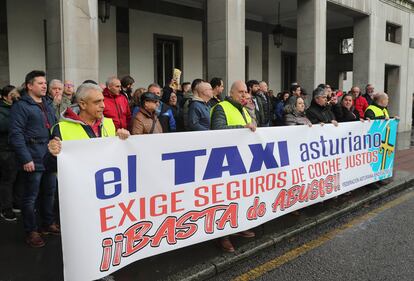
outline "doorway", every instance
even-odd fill
[[[384,92],[388,93],[389,98],[389,102],[388,109],[391,116],[398,115],[399,115],[400,92],[400,68],[399,66],[386,64],[385,66],[384,81]]]
[[[281,55],[282,57],[281,62],[281,67],[282,67],[281,71],[282,77],[281,76],[282,86],[282,90],[288,90],[289,92],[292,83],[297,82],[296,79],[297,79],[296,72],[297,61],[297,57],[296,53],[286,52],[282,52]]]
[[[183,81],[184,72],[183,67],[183,39],[180,37],[175,37],[171,36],[154,34],[154,57],[155,81],[162,87],[170,83],[173,73],[173,69],[176,68],[182,70],[181,81]]]

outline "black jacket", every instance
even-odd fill
[[[356,110],[352,107],[351,110],[349,110],[343,106],[339,105],[338,105],[334,107],[334,114],[335,112],[336,121],[340,122],[344,122],[359,121],[360,117],[358,111]]]
[[[212,108],[217,104],[221,102],[220,98],[218,97],[213,96],[208,103],[211,108]]]
[[[368,104],[369,105],[373,104],[373,100],[370,95],[366,93],[366,94],[363,95],[363,97],[367,100]]]
[[[0,151],[11,151],[12,149],[8,141],[9,128],[10,120],[10,115],[11,105],[7,104],[4,100],[0,100]]]
[[[319,105],[313,100],[310,106],[306,111],[306,115],[309,120],[310,120],[312,124],[325,123],[330,123],[333,121],[331,120],[336,120],[335,117],[334,113],[332,111],[330,106],[325,106],[323,107]]]
[[[272,103],[269,97],[265,94],[261,92],[259,92],[253,96],[254,100],[258,107],[258,111],[256,111],[257,122],[259,127],[266,126],[268,126],[271,122],[273,116],[273,112]]]
[[[160,102],[159,108],[156,112],[164,133],[172,132],[176,132],[177,128],[176,127],[176,122],[174,118],[173,112],[169,105],[163,102]]]

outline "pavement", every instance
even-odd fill
[[[286,243],[288,239],[316,226],[345,215],[359,209],[368,204],[376,201],[414,185],[414,139],[412,134],[408,133],[398,135],[397,150],[395,161],[393,180],[378,189],[374,189],[369,185],[352,191],[351,195],[343,195],[320,204],[316,204],[301,210],[300,215],[288,214],[264,224],[254,229],[256,237],[252,239],[234,239],[235,253],[223,253],[214,241],[209,241],[144,259],[127,266],[107,277],[106,280],[200,280],[206,280],[228,269],[239,262],[267,248],[275,247],[278,243]],[[1,250],[0,261],[0,281],[34,281],[63,280],[63,266],[60,237],[46,237],[47,244],[44,248],[36,249],[29,248],[24,242],[24,235],[21,220],[16,223],[8,223],[0,220],[0,246]]]
[[[369,280],[412,281],[414,274],[414,219],[414,187],[411,187],[367,206],[340,218],[311,229],[290,239],[288,243],[280,243],[275,247],[260,251],[254,258],[250,258],[238,263],[230,269],[208,280],[210,281],[266,281],[299,281],[303,280],[328,281]]]

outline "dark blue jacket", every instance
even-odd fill
[[[159,106],[156,110],[156,113],[161,124],[164,133],[172,132],[176,132],[176,122],[174,118],[173,113],[169,105],[161,101]]]
[[[275,124],[278,126],[283,126],[284,124],[284,114],[285,116],[284,108],[285,104],[283,101],[279,100],[278,103],[275,104],[274,108]]]
[[[210,107],[207,103],[202,100],[195,97],[190,103],[189,107],[188,116],[188,129],[191,131],[200,131],[209,130],[210,128]]]
[[[9,141],[15,151],[21,169],[23,165],[32,161],[34,162],[36,171],[42,171],[46,169],[43,163],[44,157],[48,151],[47,146],[49,139],[51,127],[57,122],[51,99],[44,97],[42,98],[44,111],[43,112],[41,106],[34,101],[28,94],[24,94],[20,100],[14,103],[11,109],[10,120]]]

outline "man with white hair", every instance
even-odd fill
[[[266,82],[264,81],[260,81],[259,83],[260,91],[267,95],[268,91],[268,86]]]
[[[310,120],[312,124],[324,124],[331,123],[335,126],[339,126],[332,111],[330,106],[328,106],[327,93],[324,87],[318,87],[313,91],[313,98],[310,107],[306,111],[306,117]]]
[[[62,97],[61,108],[61,112],[62,112],[72,104],[72,100],[73,100],[75,86],[73,81],[71,80],[64,80],[64,88]]]
[[[109,137],[117,135],[121,138],[124,139],[129,136],[129,132],[125,129],[120,128],[116,129],[112,119],[104,117],[103,114],[105,106],[104,101],[104,97],[99,86],[91,83],[81,84],[76,93],[76,104],[66,109],[62,116],[61,120],[52,130],[52,136],[55,138],[49,142],[49,150],[52,155],[56,155],[60,150],[54,150],[60,147],[60,140],[75,140],[102,137]]]
[[[48,89],[48,93],[49,97],[53,100],[53,107],[55,111],[55,115],[57,120],[59,120],[60,114],[63,110],[61,110],[61,106],[63,91],[63,84],[60,80],[56,79],[54,79],[49,82]]]
[[[128,128],[131,118],[131,114],[128,100],[125,96],[121,94],[121,84],[120,80],[116,77],[109,77],[106,82],[106,87],[103,91],[104,100],[105,106],[104,112],[104,116],[112,119],[116,128],[119,129],[121,128],[126,129]]]

